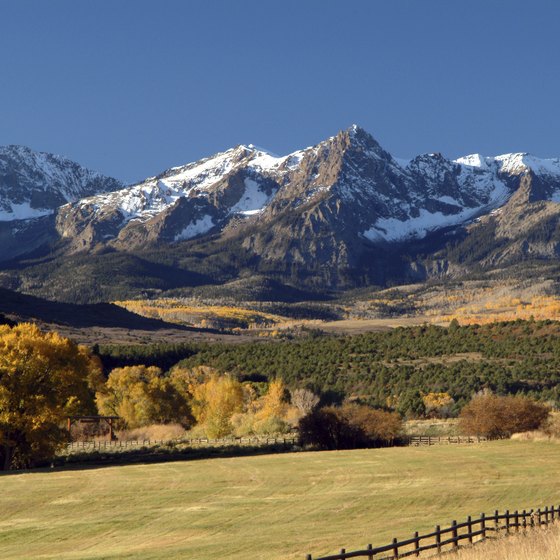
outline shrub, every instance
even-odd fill
[[[508,396],[503,397],[490,394],[475,397],[462,409],[459,422],[459,428],[462,433],[470,435],[480,435],[490,437],[508,437],[515,433],[529,431],[538,429],[549,418],[549,408],[528,398]]]
[[[300,443],[303,445],[313,445],[323,449],[341,449],[347,447],[347,442],[352,439],[351,428],[342,418],[337,408],[333,407],[325,407],[313,411],[301,419],[299,426]]]
[[[302,419],[299,426],[301,443],[317,446],[324,449],[344,449],[381,446],[386,445],[398,437],[402,428],[401,418],[396,414],[374,409],[363,405],[350,404],[339,407],[325,407],[311,412]]]

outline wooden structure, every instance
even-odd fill
[[[110,441],[114,441],[116,439],[114,433],[114,427],[113,425],[114,421],[121,419],[117,416],[105,416],[94,415],[90,416],[69,416],[67,419],[67,428],[69,433],[73,424],[78,422],[85,423],[95,423],[99,424],[102,422],[106,422],[109,427],[109,433]]]
[[[507,510],[501,514],[496,510],[493,515],[480,514],[480,518],[472,519],[470,515],[465,522],[459,523],[452,521],[451,526],[443,529],[438,525],[433,532],[420,535],[417,531],[412,538],[400,541],[396,538],[389,544],[374,548],[370,543],[366,549],[347,552],[344,548],[337,554],[315,558],[310,554],[306,555],[306,560],[344,560],[352,558],[368,558],[368,560],[389,560],[413,556],[418,557],[422,551],[434,550],[438,553],[457,550],[460,546],[461,541],[466,541],[470,544],[483,541],[493,534],[517,532],[529,528],[550,524],[560,520],[560,507],[547,506],[543,509],[517,511],[511,512]]]

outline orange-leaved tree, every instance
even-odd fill
[[[492,394],[476,395],[461,411],[459,419],[459,428],[462,433],[470,435],[480,435],[490,437],[508,437],[515,433],[539,429],[549,417],[550,411],[548,407],[525,397],[517,396],[499,396]]]
[[[93,388],[101,382],[101,368],[98,359],[91,356],[89,350],[55,333],[42,333],[36,325],[23,323],[13,327],[0,326],[0,469],[26,468],[52,457],[58,447],[64,443],[68,435],[64,427],[65,416],[94,412]]]

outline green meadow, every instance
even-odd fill
[[[300,453],[69,470],[59,470],[0,475],[0,558],[5,559],[218,559],[304,559],[306,553],[327,554],[344,547],[349,550],[388,543],[392,537],[406,538],[416,530],[423,531],[479,512],[560,504],[560,445],[546,442],[499,441],[486,444]]]

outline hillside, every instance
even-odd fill
[[[14,320],[21,322],[28,321],[37,321],[79,328],[94,327],[119,327],[132,329],[155,330],[172,326],[162,321],[145,318],[129,312],[118,306],[110,304],[79,305],[50,301],[0,288],[0,313],[9,316]]]
[[[422,394],[446,392],[454,399],[448,413],[454,415],[479,391],[488,389],[498,394],[513,394],[528,395],[545,402],[558,402],[560,398],[560,323],[549,321],[513,321],[515,322],[460,327],[454,324],[447,328],[427,325],[374,332],[353,336],[320,336],[314,331],[299,339],[270,342],[246,342],[239,338],[236,343],[191,344],[181,349],[184,359],[177,365],[187,368],[203,365],[234,374],[241,380],[262,381],[280,377],[292,388],[306,387],[323,396],[323,402],[339,403],[345,399],[366,403],[379,408],[390,407],[405,415],[423,414]],[[165,347],[103,344],[100,349],[102,361],[112,366],[149,360],[150,365],[161,365],[165,370],[170,367]],[[178,361],[176,349],[172,347],[168,349]]]

